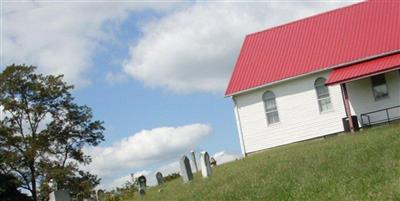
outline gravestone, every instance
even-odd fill
[[[49,201],[71,201],[71,198],[68,190],[59,190],[58,188],[58,184],[54,179],[50,179],[49,183],[48,181],[49,190],[50,188],[52,192],[49,195]]]
[[[212,167],[217,165],[217,161],[212,157],[210,159],[210,163]]]
[[[138,190],[140,195],[143,196],[145,195],[146,181],[147,181],[145,177],[146,176],[141,175],[143,176],[138,177],[138,182],[139,186]]]
[[[161,172],[157,172],[155,176],[156,176],[156,179],[159,186],[161,184],[164,183],[164,178]]]
[[[54,191],[58,190],[58,186],[57,182],[53,179],[50,179],[48,183],[49,189],[52,189],[50,190]]]
[[[202,175],[205,179],[206,178],[210,176],[212,171],[211,169],[210,158],[208,153],[206,152],[201,152],[200,157],[201,169]]]
[[[96,195],[97,201],[104,201],[104,191],[102,189],[98,189],[100,190],[97,190]]]
[[[71,198],[69,192],[66,190],[56,190],[52,192],[51,192],[49,196],[49,201],[71,201]]]
[[[195,172],[198,172],[198,168],[196,159],[195,154],[195,153],[192,149],[191,154],[191,159],[192,165],[194,169]]]
[[[193,176],[189,159],[184,155],[183,155],[180,160],[180,170],[181,176],[184,182],[185,183],[190,181],[193,180]]]

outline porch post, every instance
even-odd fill
[[[350,130],[353,134],[354,130],[354,125],[353,123],[351,111],[349,101],[348,94],[347,90],[346,85],[347,84],[343,83],[341,85],[340,83],[342,95],[345,108],[346,114],[348,118]]]

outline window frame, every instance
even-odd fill
[[[264,112],[266,117],[267,125],[273,125],[277,124],[281,122],[280,120],[278,108],[275,94],[271,91],[265,91],[262,95],[263,105],[264,103]],[[267,108],[267,102],[269,101],[273,101],[275,106],[272,110]],[[274,116],[275,118],[270,117],[269,114],[274,114],[272,113],[276,113],[276,116]],[[268,94],[271,94],[273,97],[266,98],[265,96]],[[272,123],[269,118],[274,121]]]
[[[330,94],[329,87],[325,85],[326,79],[323,77],[319,77],[315,79],[314,83],[314,87],[316,95],[316,97],[318,105],[318,109],[320,113],[321,114],[334,111],[332,100],[330,96]],[[328,109],[324,110],[323,109],[321,102],[326,100],[329,100],[329,104],[330,106]],[[325,94],[319,94],[318,86],[319,87],[325,87],[327,93]],[[321,84],[317,81],[322,80],[322,84]],[[320,97],[324,95],[328,95],[325,97]]]
[[[389,89],[386,78],[385,74],[379,74],[370,77],[372,93],[375,101],[380,101],[386,99],[390,97],[389,93]],[[378,97],[376,93],[375,88],[376,87],[382,86],[382,85],[386,87],[386,95],[382,97]],[[377,79],[379,77],[382,76],[384,83],[378,84],[379,85],[374,85],[374,78]],[[376,79],[375,82],[377,81]]]

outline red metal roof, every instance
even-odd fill
[[[363,62],[348,66],[334,69],[326,82],[327,85],[330,85],[342,83],[354,80],[363,78],[364,77],[373,75],[393,70],[400,68],[400,53],[395,54],[379,58]]]
[[[342,8],[304,19],[263,31],[247,35],[245,39],[225,95],[229,96],[247,90],[255,88],[282,80],[334,67],[338,65],[400,49],[400,1],[396,0],[381,1],[369,1]]]

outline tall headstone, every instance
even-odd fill
[[[138,182],[139,186],[138,190],[140,195],[143,197],[145,194],[145,189],[147,185],[146,183],[147,183],[146,177],[142,175],[143,176],[138,177]]]
[[[96,195],[97,201],[104,201],[104,191],[101,189],[100,189],[96,191]]]
[[[161,172],[157,172],[155,176],[156,176],[156,179],[159,186],[161,184],[164,183],[164,178]]]
[[[48,185],[52,192],[49,195],[49,201],[71,201],[71,198],[68,190],[59,190],[58,188],[58,184],[54,179],[50,179],[50,182],[49,180]]]
[[[190,181],[193,180],[193,176],[189,159],[184,155],[183,155],[180,160],[180,164],[181,176],[184,182],[185,183]]]
[[[56,190],[52,192],[51,192],[49,196],[49,201],[71,201],[71,198],[69,192],[66,190]]]
[[[210,176],[212,172],[211,167],[209,154],[206,152],[201,152],[200,157],[201,169],[202,175],[205,179],[206,178]]]
[[[198,172],[198,168],[196,159],[195,154],[195,153],[192,149],[191,154],[191,159],[192,165],[194,169],[195,172]]]

